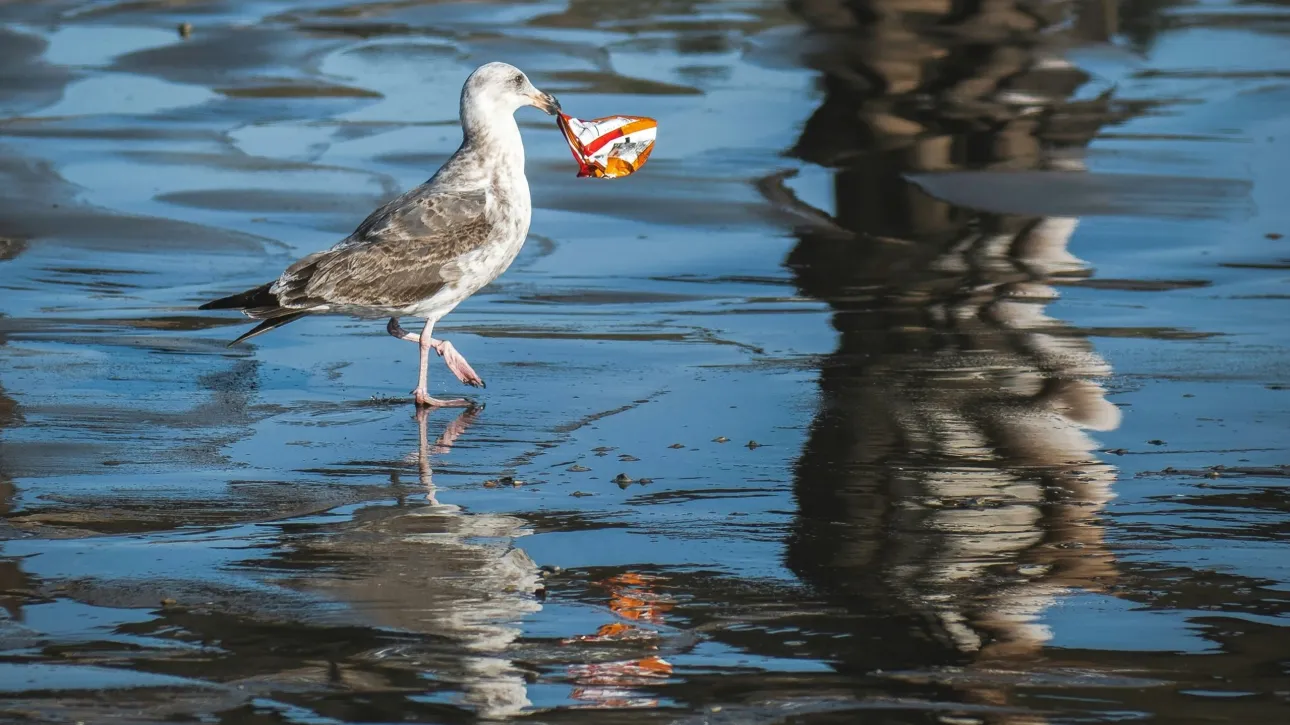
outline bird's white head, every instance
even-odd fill
[[[491,62],[476,69],[468,78],[463,87],[461,98],[461,121],[468,136],[478,133],[486,134],[496,124],[504,119],[513,127],[513,112],[524,106],[533,106],[551,115],[559,112],[560,104],[553,96],[537,89],[523,72],[511,65],[499,62]]]

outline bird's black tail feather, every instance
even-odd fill
[[[267,283],[258,287],[236,294],[211,301],[200,306],[199,310],[226,309],[237,309],[254,319],[264,320],[261,323],[228,344],[230,346],[267,332],[296,320],[310,313],[309,309],[302,310],[281,307],[277,296],[270,291],[272,283]]]
[[[258,287],[236,294],[218,299],[201,305],[198,309],[202,310],[219,309],[239,309],[269,307],[277,307],[279,303],[276,297],[269,291],[273,283],[266,283]]]
[[[287,324],[309,314],[311,310],[301,310],[284,314],[265,320],[247,332],[243,334],[228,344],[230,347],[238,343],[259,335],[270,331],[276,328]]]

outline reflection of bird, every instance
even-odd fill
[[[200,309],[239,309],[261,323],[233,342],[256,336],[309,314],[330,312],[363,316],[390,316],[387,330],[396,338],[420,343],[420,378],[413,395],[419,406],[466,405],[464,400],[440,401],[429,396],[426,379],[429,350],[434,350],[462,383],[482,387],[483,381],[451,343],[432,337],[433,324],[504,271],[516,257],[526,237],[531,219],[531,203],[524,168],[524,149],[513,112],[528,104],[554,115],[560,108],[555,98],[536,89],[521,71],[504,63],[488,63],[472,73],[463,87],[460,113],[464,139],[459,149],[429,181],[377,209],[345,240],[330,249],[307,256],[287,268],[278,279],[242,293],[209,302]],[[402,330],[397,317],[405,315],[427,319],[420,336]]]
[[[480,408],[467,408],[433,442],[427,435],[429,410],[418,410],[418,449],[415,458],[426,499],[425,505],[375,505],[355,510],[353,518],[330,535],[305,543],[311,556],[338,562],[335,576],[303,578],[301,585],[348,603],[351,610],[381,628],[425,635],[418,643],[395,651],[385,647],[340,668],[331,687],[348,686],[359,690],[374,687],[364,661],[380,660],[386,673],[403,666],[431,673],[441,687],[456,690],[481,720],[500,720],[516,716],[530,705],[524,671],[512,660],[511,647],[521,633],[518,621],[543,607],[534,594],[541,582],[537,565],[513,541],[530,532],[524,519],[504,514],[468,513],[459,506],[438,501],[431,465],[432,456],[444,455],[479,417]],[[389,689],[399,681],[393,678],[378,685]]]

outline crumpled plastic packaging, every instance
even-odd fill
[[[588,120],[575,119],[561,112],[556,121],[564,135],[580,168],[578,177],[617,178],[633,173],[645,164],[653,149],[657,132],[657,122],[652,118],[629,116],[613,116]]]

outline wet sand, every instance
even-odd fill
[[[860,23],[843,2],[573,3],[15,3],[0,5],[0,715],[13,721],[460,722],[524,718],[539,722],[877,723],[1276,722],[1286,710],[1290,390],[1285,323],[1290,92],[1281,6],[1055,3],[1040,9],[988,4],[974,10],[876,1]],[[486,391],[462,391],[442,368],[431,368],[435,395],[476,394],[484,410],[412,416],[415,349],[387,338],[380,323],[313,318],[236,348],[225,347],[248,323],[195,305],[261,281],[298,256],[336,242],[379,202],[425,179],[455,149],[457,89],[470,68],[494,58],[518,64],[577,116],[635,113],[660,119],[660,142],[647,168],[620,182],[579,181],[560,135],[538,111],[520,111],[535,206],[532,238],[514,268],[439,326],[490,383]]]

